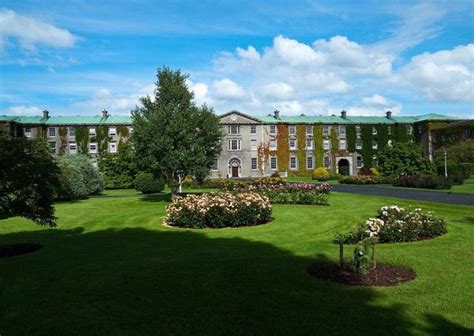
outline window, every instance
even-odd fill
[[[252,134],[256,134],[257,132],[256,125],[251,125],[250,128],[250,133]]]
[[[347,149],[346,140],[344,139],[340,139],[339,142],[339,148],[340,150],[344,150]]]
[[[231,135],[236,135],[240,134],[240,127],[237,125],[232,125],[228,126],[228,134]]]
[[[357,125],[355,126],[356,134],[359,138],[360,137],[361,129],[360,125]]]
[[[297,148],[297,140],[295,139],[290,139],[289,142],[289,149],[292,150],[296,150]]]
[[[306,135],[313,135],[313,126],[309,125],[307,125],[306,128]]]
[[[109,130],[109,135],[115,135],[117,134],[117,130],[116,127],[110,127]]]
[[[277,157],[273,156],[271,157],[270,158],[270,166],[271,170],[277,170],[278,168],[277,161]]]
[[[374,125],[374,127],[372,127],[372,135],[377,135],[377,129]]]
[[[133,134],[133,129],[134,131],[133,127],[130,127],[129,130],[130,135],[132,132]]]
[[[229,151],[240,150],[241,148],[241,141],[238,139],[229,139],[228,142],[228,149]]]
[[[378,147],[377,141],[375,140],[373,140],[372,145],[372,149],[377,149]]]
[[[74,127],[69,127],[69,136],[74,137],[72,136],[76,136],[76,128]]]
[[[360,150],[361,148],[362,150],[362,143],[361,139],[356,139],[355,146],[356,144],[356,149]]]
[[[306,141],[306,149],[308,150],[312,150],[313,148],[313,139],[309,138],[307,138]]]
[[[77,144],[74,142],[70,142],[69,145],[69,153],[72,154],[77,154]]]
[[[388,147],[392,147],[392,140],[388,140],[387,143]]]
[[[110,144],[109,142],[109,153],[117,153],[117,144],[115,142],[111,142]]]
[[[291,156],[290,157],[290,169],[295,170],[297,169],[297,157],[293,155]]]
[[[339,136],[341,137],[345,137],[346,135],[346,127],[344,126],[339,126]]]
[[[327,139],[323,141],[323,149],[325,150],[329,150],[330,148],[330,141]]]
[[[277,148],[277,141],[275,140],[271,140],[270,143],[270,150],[276,150]]]
[[[413,131],[413,127],[411,125],[407,125],[406,127],[407,129],[407,133],[408,135],[412,135]]]
[[[357,168],[361,168],[363,167],[363,163],[362,156],[357,156],[356,160]]]
[[[391,135],[392,133],[392,129],[390,125],[389,127],[388,125],[387,130],[388,135]]]
[[[50,150],[51,153],[55,154],[56,152],[56,142],[49,142]]]
[[[292,135],[296,135],[296,126],[292,125],[290,125],[289,128],[289,134]]]
[[[89,153],[93,154],[97,153],[97,143],[90,143],[89,146]]]
[[[251,158],[251,170],[257,170],[257,158]]]
[[[91,127],[90,129],[89,127],[89,134],[94,136],[96,135],[96,131],[95,127]]]
[[[48,127],[48,133],[49,137],[55,137],[56,135],[56,129],[54,127],[50,127],[49,129]]]
[[[328,136],[329,134],[329,126],[323,126],[323,136]]]
[[[211,166],[211,170],[214,171],[218,171],[218,159],[215,159]]]
[[[276,134],[276,125],[270,125],[269,128],[270,128],[269,133],[272,134]]]
[[[330,168],[331,162],[330,157],[326,155],[325,157],[324,155],[324,167],[326,168]]]
[[[251,139],[251,150],[257,150],[257,139]]]
[[[32,132],[31,128],[24,128],[24,132],[26,137],[32,137]]]
[[[377,167],[378,167],[378,163],[377,158],[374,154],[372,162],[372,166]]]
[[[307,169],[314,169],[314,159],[312,155],[308,155],[307,158]]]

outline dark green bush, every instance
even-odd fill
[[[141,191],[144,194],[148,194],[162,192],[165,186],[163,181],[159,179],[157,179],[150,173],[139,173],[136,177],[134,181],[134,186],[137,191]]]
[[[393,183],[394,186],[405,187],[419,188],[432,189],[450,189],[454,183],[449,179],[443,177],[434,175],[426,175],[424,176],[403,176],[396,179]]]
[[[104,177],[105,187],[107,189],[113,189],[132,188],[134,180],[138,172],[135,156],[128,143],[120,144],[120,148],[118,153],[106,154],[101,159],[98,166]]]
[[[342,177],[339,181],[343,184],[356,184],[360,185],[379,184],[390,184],[394,181],[392,177],[386,177],[370,175],[359,175],[357,176],[350,176]]]

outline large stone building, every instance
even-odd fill
[[[267,115],[251,116],[234,110],[220,116],[224,134],[222,151],[211,169],[211,177],[254,177],[269,176],[275,173],[285,176],[308,176],[316,167],[324,167],[335,173],[355,175],[365,165],[371,167],[377,165],[377,154],[380,149],[395,142],[417,142],[423,146],[426,156],[432,159],[434,148],[440,145],[441,138],[433,136],[435,132],[452,124],[459,123],[461,119],[437,114],[430,114],[419,116],[393,116],[389,111],[383,116],[350,116],[343,110],[340,115],[324,116],[307,115],[291,116],[280,115],[279,110]],[[112,116],[103,110],[102,115],[90,116],[51,116],[48,111],[44,111],[43,116],[25,117],[0,116],[0,131],[8,132],[13,136],[25,136],[29,138],[43,137],[49,142],[52,152],[56,155],[67,153],[87,153],[95,163],[103,153],[115,153],[133,130],[130,116]],[[472,137],[471,128],[468,136]]]

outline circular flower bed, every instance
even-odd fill
[[[184,197],[175,197],[167,207],[167,213],[163,223],[172,226],[191,228],[217,228],[230,227],[251,226],[265,223],[271,220],[272,207],[269,200],[266,196],[253,192],[247,192],[235,194],[224,192],[219,193],[209,193],[198,195],[188,195]]]
[[[433,238],[445,234],[447,231],[446,224],[443,218],[434,216],[433,212],[423,212],[420,208],[413,209],[409,208],[407,209],[394,205],[392,206],[385,206],[379,209],[376,217],[370,218],[347,234],[338,235],[335,240],[336,242],[351,243],[356,243],[368,237],[377,237],[380,243],[389,242],[403,242],[414,241]]]

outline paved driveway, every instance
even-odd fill
[[[333,191],[345,192],[358,194],[369,195],[384,196],[418,200],[460,205],[469,205],[474,206],[474,195],[470,194],[454,193],[421,190],[380,187],[371,185],[332,185],[331,187]]]

